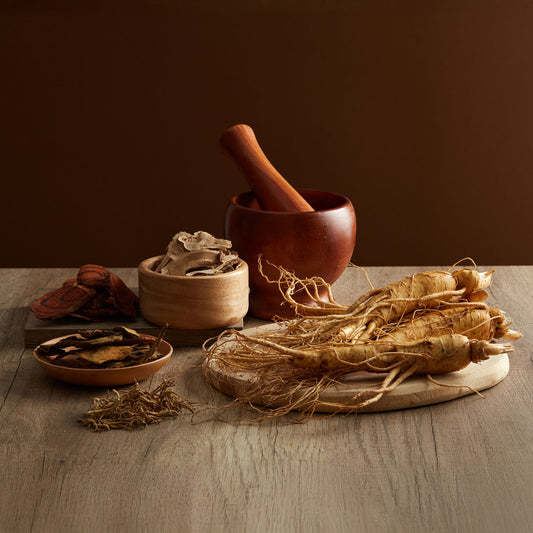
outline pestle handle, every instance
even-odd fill
[[[225,149],[242,171],[263,209],[268,211],[297,212],[315,211],[308,203],[281,175],[268,160],[261,148],[251,127],[244,124],[239,124],[230,128],[223,133],[220,140],[221,146]]]

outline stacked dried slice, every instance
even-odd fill
[[[138,298],[124,283],[118,276],[104,267],[99,265],[88,264],[81,267],[75,279],[66,280],[60,288],[53,290],[38,298],[32,304],[31,309],[37,318],[44,320],[53,320],[68,317],[74,317],[89,320],[95,320],[120,315],[131,317],[136,317]]]
[[[180,276],[214,275],[232,271],[239,263],[237,253],[231,249],[231,241],[216,238],[204,231],[198,231],[193,234],[182,231],[175,235],[167,247],[167,252],[155,266],[154,271],[162,274]]]

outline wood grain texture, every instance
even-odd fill
[[[505,310],[524,334],[510,357],[510,373],[504,381],[488,391],[485,400],[473,395],[430,407],[390,412],[316,419],[302,426],[273,421],[259,425],[208,422],[192,425],[186,417],[134,432],[117,431],[95,435],[75,422],[88,409],[93,397],[105,395],[105,389],[78,388],[52,380],[32,360],[31,351],[24,348],[23,328],[28,306],[37,289],[56,286],[70,271],[53,269],[37,270],[18,269],[0,270],[0,463],[2,486],[0,493],[0,531],[193,531],[271,531],[520,532],[529,530],[533,519],[533,463],[532,340],[533,333],[532,300],[533,267],[497,267],[490,301]],[[187,358],[198,349],[176,349],[171,361],[145,385],[155,385],[187,368],[177,380],[176,390],[191,399],[222,407],[229,399],[206,387],[202,377]],[[348,302],[368,287],[362,271],[350,268],[334,287],[339,299]],[[420,268],[368,268],[371,279],[376,285],[391,282]],[[128,285],[135,281],[135,270],[114,269]],[[247,327],[261,324],[247,319]]]

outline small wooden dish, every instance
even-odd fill
[[[126,385],[141,381],[148,378],[158,371],[169,361],[173,351],[172,347],[168,342],[161,340],[158,351],[162,354],[160,358],[143,364],[119,368],[113,368],[91,369],[67,367],[51,363],[37,353],[37,347],[33,352],[34,358],[44,371],[54,378],[64,382],[77,385],[99,387]],[[56,342],[64,337],[59,337],[45,342],[44,344],[48,344]],[[152,339],[156,337],[147,336]]]
[[[200,330],[232,326],[244,317],[248,310],[249,287],[248,282],[248,266],[242,259],[235,270],[217,275],[195,276],[174,276],[157,273],[152,270],[154,264],[163,256],[157,256],[145,260],[138,266],[140,310],[143,317],[148,321],[161,326],[167,324],[171,328],[187,330]]]

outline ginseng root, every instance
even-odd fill
[[[300,411],[299,422],[306,419],[325,407],[331,412],[354,412],[373,403],[394,390],[410,376],[425,375],[435,383],[431,375],[459,371],[473,362],[481,362],[492,356],[512,351],[512,345],[472,339],[463,335],[451,334],[400,344],[373,341],[348,345],[314,347],[304,350],[285,347],[269,340],[268,336],[249,337],[237,331],[224,333],[212,347],[207,350],[203,371],[208,381],[213,382],[219,372],[243,372],[255,377],[235,391],[236,401],[260,413],[258,421],[273,417],[283,416],[294,410]],[[354,388],[353,397],[341,403],[322,402],[321,394],[339,383],[339,379],[346,374],[363,371],[384,375],[381,384],[371,389]],[[267,405],[269,409],[261,409],[258,405]]]
[[[414,309],[421,300],[427,305],[435,301],[439,302],[453,300],[458,301],[461,297],[469,301],[483,301],[489,295],[484,289],[490,286],[494,270],[481,273],[474,269],[464,268],[454,272],[440,271],[429,271],[418,273],[378,289],[373,289],[364,294],[355,302],[349,306],[338,304],[329,291],[329,301],[324,302],[318,296],[318,288],[328,285],[323,279],[317,277],[301,280],[283,268],[278,266],[280,273],[278,283],[286,301],[295,307],[300,316],[313,316],[330,315],[334,313],[354,315],[360,314],[365,310],[369,310],[387,301],[400,303],[401,311],[395,313],[399,315],[405,314],[409,308]],[[306,292],[308,296],[312,297],[313,305],[306,305],[298,303],[292,296],[299,290]],[[392,315],[392,309],[387,315]]]
[[[477,363],[487,359],[491,356],[511,351],[513,347],[509,344],[501,344],[483,340],[470,339],[464,335],[454,334],[449,334],[436,337],[429,337],[423,340],[406,343],[376,342],[329,348],[321,348],[314,350],[294,352],[292,361],[293,365],[311,368],[319,368],[324,371],[329,371],[341,369],[359,370],[382,373],[388,371],[394,367],[413,368],[412,374],[438,374],[458,371],[466,367],[472,362]]]
[[[405,342],[423,339],[428,336],[447,333],[465,334],[469,339],[486,340],[500,339],[515,340],[521,337],[520,333],[510,329],[510,324],[503,312],[496,308],[491,308],[484,303],[468,305],[461,303],[448,306],[444,305],[439,309],[420,310],[415,312],[396,324],[388,324],[382,328],[374,330],[373,340],[385,340],[399,342]],[[341,338],[350,339],[353,330],[351,326],[345,326],[338,331]]]
[[[318,346],[307,349],[295,349],[278,344],[260,336],[250,337],[233,330],[232,334],[239,338],[240,345],[250,349],[242,351],[236,348],[232,354],[219,355],[228,362],[238,365],[242,364],[249,369],[255,366],[254,362],[260,367],[270,367],[274,364],[289,364],[298,367],[319,370],[323,372],[342,370],[346,372],[363,371],[378,373],[388,372],[395,367],[409,368],[414,366],[414,374],[438,374],[459,371],[472,362],[476,363],[487,359],[491,356],[512,351],[512,345],[492,342],[484,340],[470,339],[466,335],[454,334],[428,337],[422,340],[401,343],[381,341],[364,342],[346,345]],[[207,353],[213,355],[217,345]]]
[[[286,302],[295,307],[300,316],[292,320],[280,321],[279,329],[251,336],[235,331],[225,331],[206,351],[203,369],[208,379],[212,368],[229,374],[239,372],[254,376],[249,387],[243,386],[236,395],[237,400],[252,407],[256,398],[275,408],[269,416],[280,416],[295,408],[311,416],[321,405],[320,394],[346,374],[361,371],[383,374],[381,385],[371,390],[356,391],[348,403],[327,406],[330,411],[354,411],[380,399],[410,376],[440,374],[459,371],[472,363],[479,363],[493,356],[512,351],[510,343],[498,343],[496,339],[517,340],[522,334],[513,330],[503,312],[484,303],[494,270],[480,273],[473,269],[462,269],[455,272],[431,271],[416,274],[382,288],[369,291],[348,307],[336,303],[328,286],[329,302],[319,302],[318,292],[323,282],[319,278],[302,280],[280,268],[280,279],[288,288],[284,295]],[[302,305],[295,302],[294,295],[303,288],[316,305]]]
[[[375,330],[386,324],[397,321],[418,309],[426,309],[437,308],[446,302],[451,303],[465,302],[472,303],[482,302],[489,294],[484,290],[491,284],[493,270],[481,273],[474,269],[464,268],[454,272],[438,271],[428,271],[416,274],[378,289],[373,289],[364,294],[350,306],[337,304],[328,286],[328,300],[323,302],[318,295],[318,289],[328,285],[320,278],[313,278],[301,280],[283,268],[279,268],[280,276],[277,282],[286,302],[293,307],[300,318],[298,328],[301,334],[307,331],[314,337],[318,335],[335,335],[340,329],[347,340],[367,340],[372,338]],[[312,305],[302,304],[295,300],[295,293],[303,291],[312,301]]]

